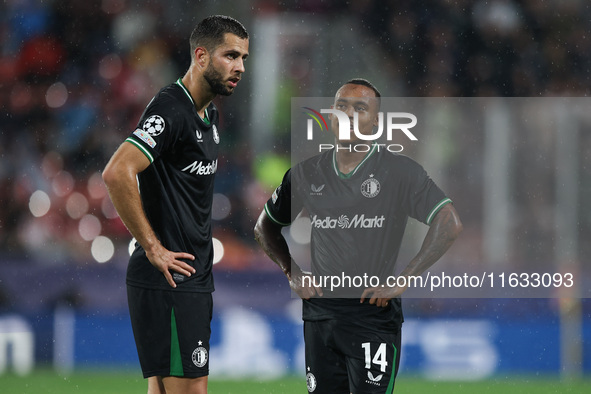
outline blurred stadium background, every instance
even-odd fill
[[[27,375],[42,367],[67,375],[89,370],[125,370],[140,374],[127,312],[124,282],[130,237],[110,203],[99,173],[112,153],[135,126],[138,118],[153,94],[185,72],[189,62],[188,36],[195,22],[210,14],[228,14],[242,21],[251,34],[251,53],[243,81],[233,96],[216,100],[221,110],[222,146],[213,213],[217,249],[215,309],[211,356],[212,379],[270,379],[303,374],[303,348],[299,301],[291,298],[285,278],[256,246],[251,231],[262,206],[290,164],[290,97],[331,96],[344,80],[360,76],[372,80],[387,97],[576,97],[584,107],[591,88],[591,7],[583,0],[401,1],[274,1],[54,0],[6,0],[0,3],[0,285],[0,374]],[[466,230],[441,264],[542,267],[548,272],[574,269],[583,291],[563,298],[524,299],[407,299],[401,375],[428,381],[471,381],[530,376],[575,380],[591,373],[591,305],[588,301],[591,222],[591,138],[587,117],[566,119],[554,129],[522,128],[505,122],[498,133],[476,130],[471,135],[432,132],[408,154],[417,157],[455,201]],[[400,260],[410,257],[423,229],[412,227]]]

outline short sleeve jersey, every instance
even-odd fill
[[[265,205],[266,214],[279,225],[289,225],[303,208],[309,214],[312,229],[311,244],[312,274],[316,276],[334,275],[363,276],[377,276],[383,284],[388,275],[395,275],[395,266],[407,221],[410,216],[428,225],[442,207],[451,201],[432,180],[420,165],[406,156],[381,150],[375,144],[353,171],[347,174],[341,173],[338,168],[334,149],[306,160],[296,165],[286,173],[282,182]],[[382,321],[397,323],[403,321],[399,298],[393,301],[387,309],[359,303],[359,298],[338,298],[338,291],[326,298],[327,289],[323,289],[325,296],[304,301],[304,320],[316,320],[337,317],[374,320],[372,324]],[[347,289],[347,297],[360,295],[365,288]]]
[[[206,116],[203,120],[197,112],[191,95],[180,79],[176,82],[162,89],[150,102],[141,117],[136,129],[125,141],[137,147],[152,163],[138,175],[140,193],[144,211],[159,240],[166,249],[176,252],[187,252],[196,257],[194,261],[186,260],[197,272],[189,277],[173,272],[173,278],[177,284],[176,291],[210,292],[214,290],[212,271],[213,255],[211,217],[214,181],[217,165],[219,137],[217,126],[218,122],[218,111],[212,102],[205,111]],[[141,287],[172,290],[163,275],[149,261],[141,245],[136,244],[127,269],[127,284]]]

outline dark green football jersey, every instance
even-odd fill
[[[206,120],[199,116],[189,92],[179,79],[176,83],[163,88],[150,102],[141,117],[136,130],[125,140],[141,150],[152,163],[138,175],[140,193],[144,211],[157,236],[166,249],[176,252],[186,252],[196,256],[194,261],[185,261],[196,269],[196,273],[188,277],[172,272],[178,291],[212,292],[214,288],[212,272],[213,255],[211,217],[214,181],[217,165],[219,140],[218,127],[218,112],[213,102],[206,110]],[[172,289],[163,276],[148,260],[142,247],[137,243],[128,265],[127,284],[151,288]]]
[[[442,207],[451,201],[431,179],[420,165],[408,157],[386,151],[378,145],[373,145],[370,151],[354,170],[347,174],[341,173],[338,168],[334,149],[313,157],[296,165],[286,173],[282,182],[265,205],[265,210],[270,218],[281,225],[289,225],[304,208],[311,220],[311,247],[312,273],[314,277],[337,276],[377,277],[384,284],[387,277],[396,274],[396,262],[407,222],[410,216],[428,225]],[[315,320],[338,317],[357,320],[366,319],[370,325],[396,323],[403,321],[400,300],[396,299],[386,309],[358,302],[364,288],[352,283],[350,287],[341,287],[331,293],[324,287],[325,296],[304,301],[304,320]]]

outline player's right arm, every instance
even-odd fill
[[[298,199],[293,199],[291,180],[292,171],[291,169],[286,172],[281,183],[273,193],[271,198],[267,201],[258,219],[254,229],[255,238],[265,252],[281,269],[289,280],[290,287],[303,299],[308,299],[316,295],[322,295],[322,289],[311,286],[305,287],[303,278],[311,274],[302,271],[292,258],[286,241],[282,234],[282,228],[290,225],[292,209],[296,211],[303,208]],[[312,285],[314,281],[308,281]]]
[[[313,286],[304,286],[303,277],[310,276],[310,273],[304,272],[301,269],[295,262],[291,256],[288,245],[281,232],[282,226],[271,219],[264,209],[258,219],[254,229],[255,238],[269,258],[275,262],[281,269],[286,276],[292,289],[301,299],[308,299],[317,295],[322,296],[322,288]],[[311,279],[308,283],[312,284]]]
[[[170,272],[171,270],[188,276],[196,272],[194,268],[179,259],[187,259],[194,260],[194,256],[188,253],[169,251],[161,244],[150,224],[144,212],[137,183],[137,175],[150,165],[148,158],[135,146],[128,142],[124,142],[113,155],[104,170],[102,176],[108,190],[111,199],[121,219],[128,229],[145,251],[148,259],[165,277],[168,283],[174,288],[176,285]]]

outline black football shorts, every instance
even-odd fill
[[[372,393],[388,394],[392,393],[400,361],[401,332],[400,327],[389,332],[373,330],[347,322],[336,320],[324,320],[320,321],[304,321],[305,354],[306,362],[306,382],[309,393],[320,394],[345,394],[352,393],[359,394]]]
[[[130,317],[140,363],[144,378],[154,376],[201,377],[209,374],[209,349],[213,303],[211,293],[202,293],[146,289],[128,285],[127,289]]]

